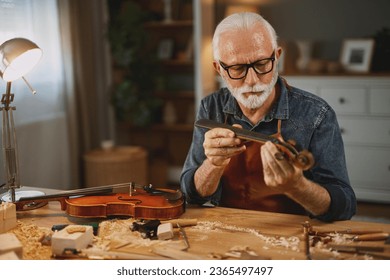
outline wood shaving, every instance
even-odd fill
[[[142,238],[140,232],[136,231],[131,231],[130,227],[136,220],[132,218],[128,219],[122,220],[117,219],[104,221],[100,223],[99,228],[99,238],[95,244],[96,247],[103,249],[110,250],[126,246],[135,248],[142,247],[149,247],[154,246],[160,244],[166,244],[172,241],[170,240],[152,240],[148,238]]]
[[[99,225],[99,235],[94,237],[93,245],[89,248],[108,252],[120,250],[125,247],[132,250],[143,247],[152,248],[157,245],[171,246],[182,245],[181,240],[153,240],[146,238],[142,238],[141,233],[137,231],[131,231],[130,227],[136,220],[131,218],[123,220],[118,219],[102,221]],[[42,241],[53,233],[51,229],[37,226],[31,223],[18,221],[16,227],[10,231],[15,234],[23,246],[23,259],[30,260],[45,260],[52,259],[51,244],[42,245]],[[296,236],[285,237],[281,236],[273,236],[265,235],[254,229],[225,224],[221,222],[200,221],[196,226],[191,227],[187,229],[193,231],[207,232],[211,231],[218,232],[240,232],[250,234],[261,240],[264,244],[262,248],[266,250],[272,248],[279,247],[298,252],[300,251],[300,238]],[[329,240],[336,244],[346,244],[353,243],[350,235],[334,233],[330,234],[328,239],[321,239],[314,241],[314,236],[309,236],[312,244],[311,252],[314,256],[323,257],[323,259],[338,259],[345,258],[338,252],[329,248],[327,244]],[[241,258],[243,253],[252,256],[256,257],[256,253],[248,247],[241,247],[237,246],[231,248],[226,255],[213,255],[212,258],[217,259],[224,259],[227,257]],[[348,256],[349,259],[372,259],[372,257],[364,255],[351,255]],[[83,226],[75,226],[69,228],[74,232],[84,231],[87,229]],[[207,235],[201,234],[206,239]]]
[[[263,241],[268,245],[263,247],[263,249],[269,249],[269,246],[273,247],[282,247],[290,249],[290,250],[299,252],[301,250],[299,249],[300,239],[295,236],[286,237],[276,236],[267,236],[260,233],[254,229],[241,227],[230,225],[225,224],[221,222],[207,222],[201,221],[203,222],[198,222],[198,225],[191,228],[192,230],[209,231],[213,230],[216,231],[222,231],[224,230],[236,232],[242,232],[251,234],[257,237]]]
[[[240,258],[245,254],[249,256],[256,257],[258,256],[258,254],[247,246],[241,246],[237,245],[235,246],[234,246],[227,252],[225,254],[226,257]]]
[[[67,233],[71,234],[73,233],[82,232],[86,232],[86,227],[84,226],[73,226],[71,227],[70,226],[66,227],[66,229]]]
[[[43,238],[41,237],[46,235],[51,234],[51,229],[39,227],[33,224],[24,223],[18,220],[17,227],[10,231],[15,234],[23,246],[23,259],[28,260],[44,260],[51,259],[51,247],[42,245],[40,241]]]

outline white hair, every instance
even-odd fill
[[[277,42],[277,36],[275,31],[271,24],[267,21],[260,15],[255,13],[248,12],[239,13],[233,14],[227,17],[220,22],[216,28],[214,34],[212,43],[213,47],[213,53],[215,61],[220,59],[219,44],[221,34],[228,32],[232,30],[239,30],[248,29],[257,23],[262,24],[268,31],[271,37],[271,43],[274,49],[276,49],[278,45]]]

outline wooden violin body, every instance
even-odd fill
[[[96,187],[71,191],[67,191],[56,194],[26,198],[24,196],[15,202],[18,211],[29,210],[37,208],[44,203],[51,201],[59,201],[61,205],[61,209],[71,216],[83,218],[105,218],[115,216],[128,216],[137,219],[170,219],[177,218],[183,214],[185,210],[185,204],[184,197],[180,190],[165,189],[153,188],[149,186],[133,189],[127,184],[121,184],[112,186]]]
[[[93,196],[86,196],[75,198],[66,199],[66,211],[70,216],[88,218],[95,217],[126,216],[130,216],[136,219],[168,219],[177,218],[184,213],[184,202],[182,199],[174,201],[168,201],[164,196],[158,195],[151,195],[143,191],[138,191],[131,195],[124,193],[116,193],[107,195]]]

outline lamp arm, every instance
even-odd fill
[[[34,96],[36,93],[36,91],[30,84],[23,75],[22,77],[23,81],[24,81],[29,89],[32,93]]]

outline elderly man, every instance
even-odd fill
[[[254,142],[245,142],[237,137],[230,129],[218,127],[209,130],[196,127],[194,131],[193,140],[184,165],[181,177],[181,186],[189,203],[203,204],[207,202],[220,206],[266,211],[302,214],[325,221],[349,219],[356,213],[356,198],[349,181],[345,160],[343,143],[335,113],[331,107],[319,97],[299,89],[289,86],[285,80],[278,76],[277,63],[283,50],[278,45],[275,30],[264,18],[254,13],[238,13],[225,18],[216,28],[213,40],[214,67],[226,83],[226,87],[202,99],[196,119],[207,119],[236,126],[248,130],[269,135],[278,133],[278,121],[281,126],[281,134],[284,139],[294,139],[299,147],[311,152],[315,160],[315,166],[309,170],[303,171],[288,160],[275,155],[280,154],[277,145],[267,141],[264,145]]]

